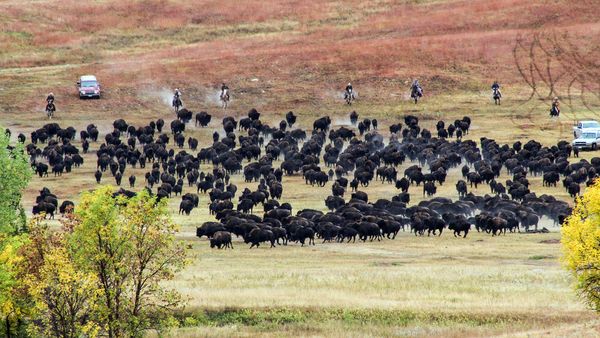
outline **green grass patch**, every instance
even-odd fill
[[[179,319],[181,327],[188,327],[205,326],[218,327],[236,325],[261,328],[294,324],[298,325],[313,323],[337,322],[341,325],[368,325],[398,327],[404,327],[420,325],[445,327],[456,326],[479,327],[520,326],[541,324],[550,320],[561,321],[561,318],[548,318],[553,315],[533,315],[514,313],[495,313],[439,312],[424,312],[408,310],[360,309],[341,309],[289,308],[227,308],[215,310],[201,310],[180,314]]]
[[[23,31],[6,31],[2,33],[14,39],[19,40],[25,41],[27,40],[31,40],[33,36],[33,34],[29,32]]]
[[[527,258],[530,260],[539,260],[550,259],[554,259],[555,257],[551,255],[534,255]]]

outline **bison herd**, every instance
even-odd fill
[[[399,231],[411,231],[417,236],[439,236],[447,229],[455,236],[466,237],[472,228],[496,236],[507,232],[538,231],[539,220],[545,216],[559,225],[572,210],[568,203],[546,194],[539,195],[532,191],[529,179],[540,175],[545,187],[557,187],[559,183],[573,198],[579,194],[581,184],[591,184],[600,171],[600,158],[570,162],[573,150],[569,143],[561,141],[549,148],[533,140],[503,145],[482,136],[478,142],[463,138],[469,134],[472,121],[468,116],[451,122],[439,121],[432,130],[420,126],[418,117],[409,115],[390,125],[386,138],[375,119],[359,119],[358,113],[351,112],[349,126],[333,127],[330,117],[317,118],[308,131],[293,127],[298,117],[291,111],[274,128],[261,120],[261,114],[254,108],[244,118],[224,117],[210,140],[200,140],[185,134],[190,122],[195,119],[195,128],[207,128],[213,118],[206,112],[193,113],[183,108],[165,131],[165,120],[152,121],[145,126],[135,126],[122,119],[114,120],[112,131],[102,137],[97,126],[90,124],[78,134],[74,127],[61,128],[57,123],[48,124],[31,133],[26,149],[34,171],[42,178],[51,174],[58,176],[84,165],[82,154],[90,152],[90,143],[100,144],[95,148],[96,162],[95,181],[100,184],[109,173],[119,187],[125,177],[131,190],[138,181],[128,168],[144,170],[143,186],[160,199],[180,196],[179,214],[188,215],[196,208],[206,204],[216,221],[204,222],[197,230],[197,237],[208,237],[212,248],[233,248],[232,236],[241,237],[250,247],[286,245],[290,242],[311,245],[318,239],[324,242],[341,242],[394,239]],[[330,189],[331,193],[324,201],[325,211],[309,209],[294,210],[292,204],[281,201],[286,186],[284,176],[302,176],[304,184],[320,189]],[[37,198],[32,211],[53,217],[58,205],[58,198],[45,187]],[[362,189],[372,184],[389,185],[390,197],[373,200]],[[447,183],[456,190],[456,199],[436,196],[439,187]],[[256,184],[255,189],[238,189],[230,178],[239,174],[247,184]],[[490,193],[480,196],[470,191],[480,185],[489,185]],[[463,176],[455,182],[446,182],[451,169]],[[66,201],[59,207],[61,214],[73,208],[73,202]],[[411,193],[422,194],[423,201],[410,205]],[[131,197],[135,192],[121,188],[117,193]],[[504,170],[511,178],[503,182],[498,178]],[[18,134],[18,142],[27,143],[26,135]],[[79,134],[81,150],[73,144]]]

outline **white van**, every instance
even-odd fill
[[[83,98],[100,98],[101,93],[100,90],[100,85],[95,76],[93,75],[85,75],[81,76],[77,84],[80,99]]]

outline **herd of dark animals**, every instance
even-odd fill
[[[209,237],[211,247],[231,247],[232,234],[241,237],[252,248],[266,242],[270,246],[292,242],[312,245],[317,237],[325,241],[343,241],[394,239],[400,230],[410,229],[416,235],[441,235],[446,227],[456,236],[466,237],[472,226],[493,236],[518,231],[537,231],[540,218],[545,215],[559,225],[573,211],[569,204],[550,195],[538,195],[529,188],[528,175],[543,176],[543,185],[556,187],[562,177],[563,186],[573,198],[580,194],[580,184],[591,184],[600,171],[600,158],[569,163],[573,148],[564,140],[548,148],[533,140],[502,145],[491,139],[481,138],[479,143],[462,139],[470,130],[471,118],[465,117],[452,123],[438,122],[433,132],[420,126],[417,116],[405,116],[403,121],[389,126],[390,136],[386,143],[378,130],[378,120],[360,120],[356,111],[350,114],[351,128],[343,126],[332,130],[329,116],[314,121],[310,138],[305,130],[293,128],[297,117],[290,111],[276,128],[260,121],[260,114],[255,108],[239,121],[229,116],[222,119],[223,137],[215,130],[211,146],[198,150],[199,140],[184,135],[193,115],[191,111],[182,108],[170,125],[170,133],[165,128],[164,120],[151,121],[147,126],[134,127],[122,119],[114,120],[113,132],[106,134],[97,151],[96,182],[100,183],[108,170],[119,186],[128,166],[146,169],[145,188],[160,199],[181,195],[179,213],[187,215],[199,205],[200,195],[208,195],[210,212],[218,221],[203,223],[197,230],[197,237]],[[35,173],[41,177],[48,176],[49,169],[56,177],[84,164],[79,148],[71,144],[77,134],[73,126],[63,129],[56,123],[50,123],[31,133],[30,143],[25,146]],[[294,215],[291,203],[280,203],[284,186],[283,175],[301,175],[307,184],[323,187],[332,180],[331,193],[324,202],[330,212],[308,209],[300,210]],[[63,214],[73,210],[73,203],[65,200],[59,207],[57,197],[44,187],[40,192],[32,212],[53,218],[57,208]],[[459,200],[435,197],[437,186],[446,183],[447,171],[461,166],[462,178],[455,183]],[[395,186],[399,193],[390,199],[369,200],[368,194],[358,189],[377,181]],[[79,132],[82,153],[88,153],[91,142],[100,142],[98,127],[92,124]],[[256,190],[245,189],[240,193],[229,177],[240,173],[246,182],[258,182]],[[421,189],[430,198],[410,207],[410,190]],[[195,126],[206,127],[211,123],[211,115],[205,112],[195,114]],[[489,184],[490,194],[476,196],[468,190],[481,184]],[[503,169],[513,176],[504,182],[496,181]],[[407,161],[413,163],[399,176],[397,167]],[[134,196],[135,192],[121,188],[115,195]],[[213,171],[200,171],[200,164],[213,163]],[[252,212],[260,203],[264,211],[262,218]],[[132,175],[128,178],[130,189],[135,187],[136,177]],[[196,192],[183,193],[185,185],[196,188]],[[18,142],[26,143],[26,135],[18,134]],[[179,150],[169,147],[173,142]]]

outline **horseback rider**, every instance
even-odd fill
[[[558,97],[554,97],[552,101],[552,107],[550,111],[551,114],[549,115],[554,116],[559,116],[560,112],[560,103]]]
[[[351,98],[353,94],[353,88],[351,84],[352,83],[348,83],[345,89],[346,95]]]
[[[229,88],[223,81],[221,88],[221,92],[220,96],[223,100],[227,95],[228,97],[228,92]]]
[[[46,99],[47,103],[45,110],[49,118],[52,118],[53,115],[56,110],[54,103],[55,98],[53,93],[49,93]]]
[[[181,100],[181,93],[177,87],[174,92],[174,95],[172,101],[172,106],[175,110],[177,112],[179,111],[180,107],[184,106]]]
[[[494,95],[496,95],[497,94],[500,98],[502,95],[500,89],[500,85],[497,80],[492,84],[491,88]]]
[[[422,94],[422,89],[419,83],[418,79],[414,79],[411,86],[411,92],[418,94]]]

